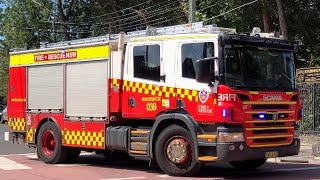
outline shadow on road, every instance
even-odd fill
[[[298,179],[320,179],[320,165],[312,164],[285,163],[276,163],[268,162],[263,166],[256,170],[247,171],[234,169],[229,165],[225,163],[213,163],[204,165],[200,172],[196,178],[225,179],[270,179],[274,180],[279,179],[291,179],[289,180]],[[163,173],[160,168],[150,168],[147,160],[143,160],[135,158],[129,160],[127,159],[116,158],[108,159],[101,155],[81,155],[79,159],[75,164],[103,168],[126,170],[141,171],[158,175],[162,175]]]

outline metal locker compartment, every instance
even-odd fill
[[[30,66],[27,70],[27,109],[36,110],[40,109],[43,110],[57,110],[63,109],[63,64],[56,64],[54,65]]]
[[[73,117],[106,118],[107,116],[108,88],[107,90],[108,84],[107,60],[101,60],[97,61],[93,61],[72,63],[68,63],[66,67],[66,117]]]

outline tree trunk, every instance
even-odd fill
[[[284,7],[283,0],[276,0],[278,12],[279,17],[279,21],[280,25],[281,33],[283,35],[284,39],[288,39],[288,34],[287,25],[285,20],[285,16]]]
[[[62,27],[64,34],[65,37],[64,40],[70,40],[70,37],[68,31],[68,27],[67,23],[70,17],[72,8],[75,2],[74,0],[71,0],[69,3],[68,7],[66,11],[66,13],[64,13],[63,5],[62,4],[62,0],[57,0],[56,3],[57,3],[57,7],[59,15],[60,21],[63,22],[63,29]]]
[[[271,32],[271,18],[269,12],[269,0],[261,0],[262,6],[262,12],[263,20],[264,28],[264,32],[268,33]]]

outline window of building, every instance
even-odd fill
[[[196,78],[196,61],[200,59],[212,57],[214,57],[214,44],[211,42],[200,42],[202,43],[197,43],[183,44],[182,47],[181,51],[182,63],[182,77],[194,79]]]
[[[133,48],[134,64],[134,77],[140,78],[157,81],[160,81],[160,45],[144,45],[142,46],[136,46]]]

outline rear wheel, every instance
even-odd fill
[[[234,167],[238,169],[243,169],[250,170],[255,169],[263,165],[267,160],[268,159],[259,159],[257,160],[238,161],[230,162],[228,163],[230,164]]]
[[[54,164],[63,162],[67,160],[68,150],[67,148],[62,146],[62,137],[61,133],[58,128],[54,122],[48,121],[41,126],[37,137],[37,154],[40,159],[46,163]]]
[[[155,157],[158,164],[161,169],[166,173],[170,175],[177,176],[192,176],[196,174],[200,169],[201,165],[196,159],[195,148],[192,137],[189,131],[177,125],[171,125],[162,132],[157,139],[155,146]]]

